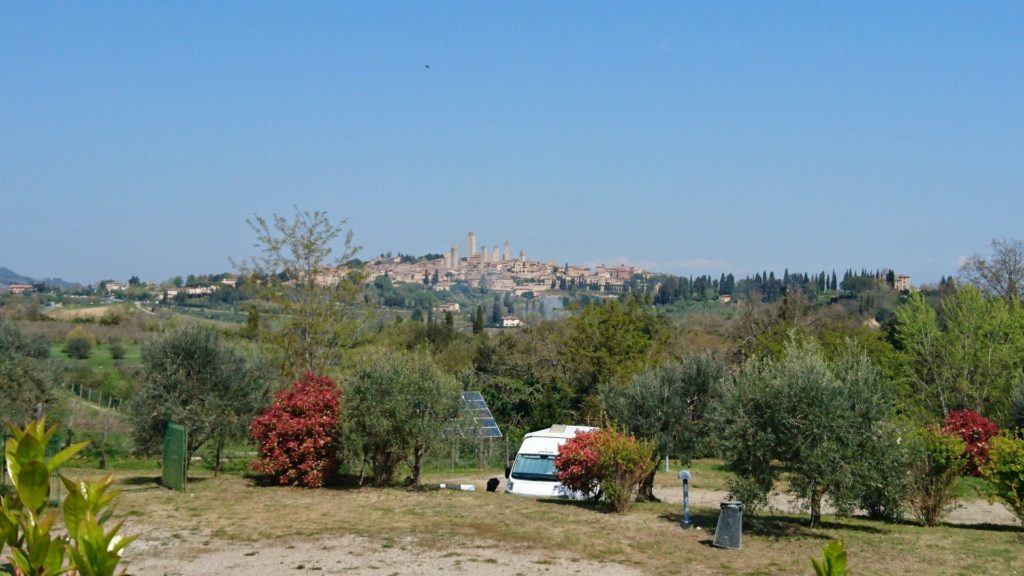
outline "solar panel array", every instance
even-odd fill
[[[502,433],[483,397],[478,391],[467,391],[462,393],[462,409],[465,415],[472,418],[474,425],[471,430],[464,426],[458,427],[457,433],[463,437],[502,438]]]

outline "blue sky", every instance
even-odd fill
[[[724,2],[554,3],[524,2],[218,3],[77,3],[7,2],[0,4],[0,264],[25,275],[93,282],[104,277],[162,280],[177,274],[225,271],[253,251],[247,217],[309,208],[347,219],[365,258],[385,252],[436,253],[464,240],[471,228],[488,247],[508,239],[531,258],[592,264],[624,261],[681,274],[891,267],[920,283],[955,273],[960,257],[986,250],[991,238],[1024,238],[1024,2]]]

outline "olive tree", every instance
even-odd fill
[[[767,497],[784,469],[787,473],[787,490],[809,506],[811,526],[819,526],[823,501],[827,498],[841,514],[851,512],[860,497],[859,491],[872,471],[867,469],[865,455],[877,451],[880,445],[897,440],[888,436],[885,422],[891,411],[888,386],[863,352],[851,345],[835,363],[827,363],[817,345],[810,341],[791,339],[781,360],[750,359],[730,378],[724,380],[717,393],[714,416],[719,448],[729,470],[737,474],[729,489],[753,509],[767,502]]]
[[[666,363],[633,376],[627,383],[606,384],[601,386],[601,399],[609,418],[623,431],[653,443],[655,463],[671,453],[678,455],[685,462],[702,446],[706,430],[705,415],[712,390],[724,373],[723,364],[708,354],[688,354],[676,362]],[[652,469],[641,484],[637,499],[653,499],[654,470]]]
[[[21,424],[49,413],[53,418],[60,407],[59,397],[56,392],[54,369],[44,360],[49,353],[49,345],[41,340],[25,337],[15,324],[0,318],[0,422]]]
[[[252,417],[268,403],[270,370],[259,356],[249,358],[222,342],[218,333],[207,327],[194,325],[177,329],[146,343],[142,351],[143,372],[137,392],[130,405],[130,416],[136,450],[145,453],[156,453],[162,445],[165,426],[168,420],[183,425],[188,429],[187,450],[189,458],[208,440],[215,440],[218,453],[225,439],[244,436]]]
[[[344,387],[347,432],[358,447],[364,460],[370,462],[374,484],[382,485],[392,482],[402,461],[408,461],[412,469],[413,483],[419,487],[422,461],[430,447],[441,439],[442,428],[458,413],[461,388],[455,379],[442,371],[426,351],[414,352],[378,348],[366,351]]]

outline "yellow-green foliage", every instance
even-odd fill
[[[50,476],[65,462],[86,446],[85,442],[73,444],[48,459],[45,454],[46,446],[57,430],[57,426],[46,428],[44,419],[27,424],[23,429],[11,426],[12,435],[5,447],[8,473],[14,486],[14,493],[0,497],[0,551],[10,548],[9,562],[15,573],[27,576],[41,576],[71,571],[81,576],[113,576],[120,558],[121,551],[134,537],[119,537],[120,523],[105,531],[104,526],[111,513],[105,508],[117,494],[107,491],[113,481],[109,478],[98,482],[75,482],[61,477],[69,492],[63,507],[67,536],[55,536],[51,533],[58,515],[55,510],[48,510],[50,495]]]
[[[946,434],[935,428],[929,427],[919,431],[911,441],[919,445],[920,457],[914,471],[914,479],[915,483],[912,500],[912,507],[919,519],[929,526],[936,526],[944,515],[955,505],[959,478],[966,464],[964,452],[965,446],[962,439]]]
[[[820,564],[816,559],[811,559],[815,572],[816,576],[846,576],[847,555],[842,541],[832,541],[825,546],[823,552],[823,560]]]
[[[989,448],[989,462],[981,468],[982,475],[991,484],[990,499],[999,500],[1006,504],[1015,514],[1020,521],[1024,524],[1024,436],[1005,431],[998,436],[992,439]]]
[[[74,358],[84,359],[88,357],[96,343],[96,340],[94,336],[80,327],[77,327],[65,337],[62,350]]]

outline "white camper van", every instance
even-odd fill
[[[505,493],[512,494],[539,497],[569,498],[582,499],[588,495],[575,493],[558,482],[554,461],[561,445],[578,433],[597,430],[593,427],[581,426],[553,425],[549,428],[526,434],[512,466],[506,470],[506,478]]]

